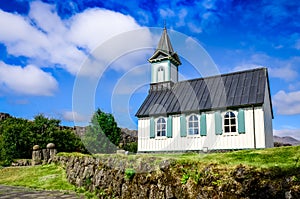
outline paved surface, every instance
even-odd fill
[[[85,197],[81,196],[80,196],[75,193],[62,192],[58,191],[52,191],[34,190],[22,187],[10,186],[6,186],[0,185],[0,198],[3,199],[80,199]]]

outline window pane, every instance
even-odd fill
[[[191,122],[189,122],[189,128],[192,128],[193,127],[193,123]]]
[[[233,119],[231,119],[230,123],[232,124],[230,125],[235,125],[236,123],[236,121],[234,117]]]
[[[166,131],[162,131],[161,136],[166,136]]]
[[[224,117],[227,118],[229,118],[229,114],[227,112]]]
[[[163,130],[167,129],[166,128],[166,126],[167,125],[163,124],[161,125]]]
[[[236,126],[231,126],[231,132],[236,132]]]
[[[229,119],[225,119],[224,122],[225,125],[229,125]]]
[[[235,117],[235,114],[232,112],[230,112],[230,117]]]
[[[226,133],[231,132],[229,130],[229,126],[225,126],[225,128],[224,128]]]
[[[194,127],[198,128],[198,122],[194,122]]]
[[[194,129],[194,134],[199,134],[198,129]]]

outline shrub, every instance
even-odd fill
[[[134,153],[138,152],[137,151],[137,142],[132,142],[130,143],[126,143],[124,147],[124,150]]]
[[[125,171],[125,179],[129,180],[133,179],[133,178],[135,174],[136,173],[134,169],[130,168],[127,168]]]

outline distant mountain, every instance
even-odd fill
[[[274,142],[276,142],[284,144],[299,145],[300,145],[300,141],[292,137],[288,136],[283,137],[275,136],[274,137]]]

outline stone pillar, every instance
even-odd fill
[[[42,155],[39,145],[35,145],[33,146],[32,159],[32,163],[33,167],[34,165],[38,165],[41,164],[42,156]]]
[[[48,143],[47,145],[47,149],[49,152],[49,159],[47,160],[49,164],[51,161],[52,161],[57,152],[57,150],[55,148],[55,144],[53,143]]]
[[[48,149],[42,149],[43,160],[43,164],[47,164],[49,159],[50,159],[50,150]]]

